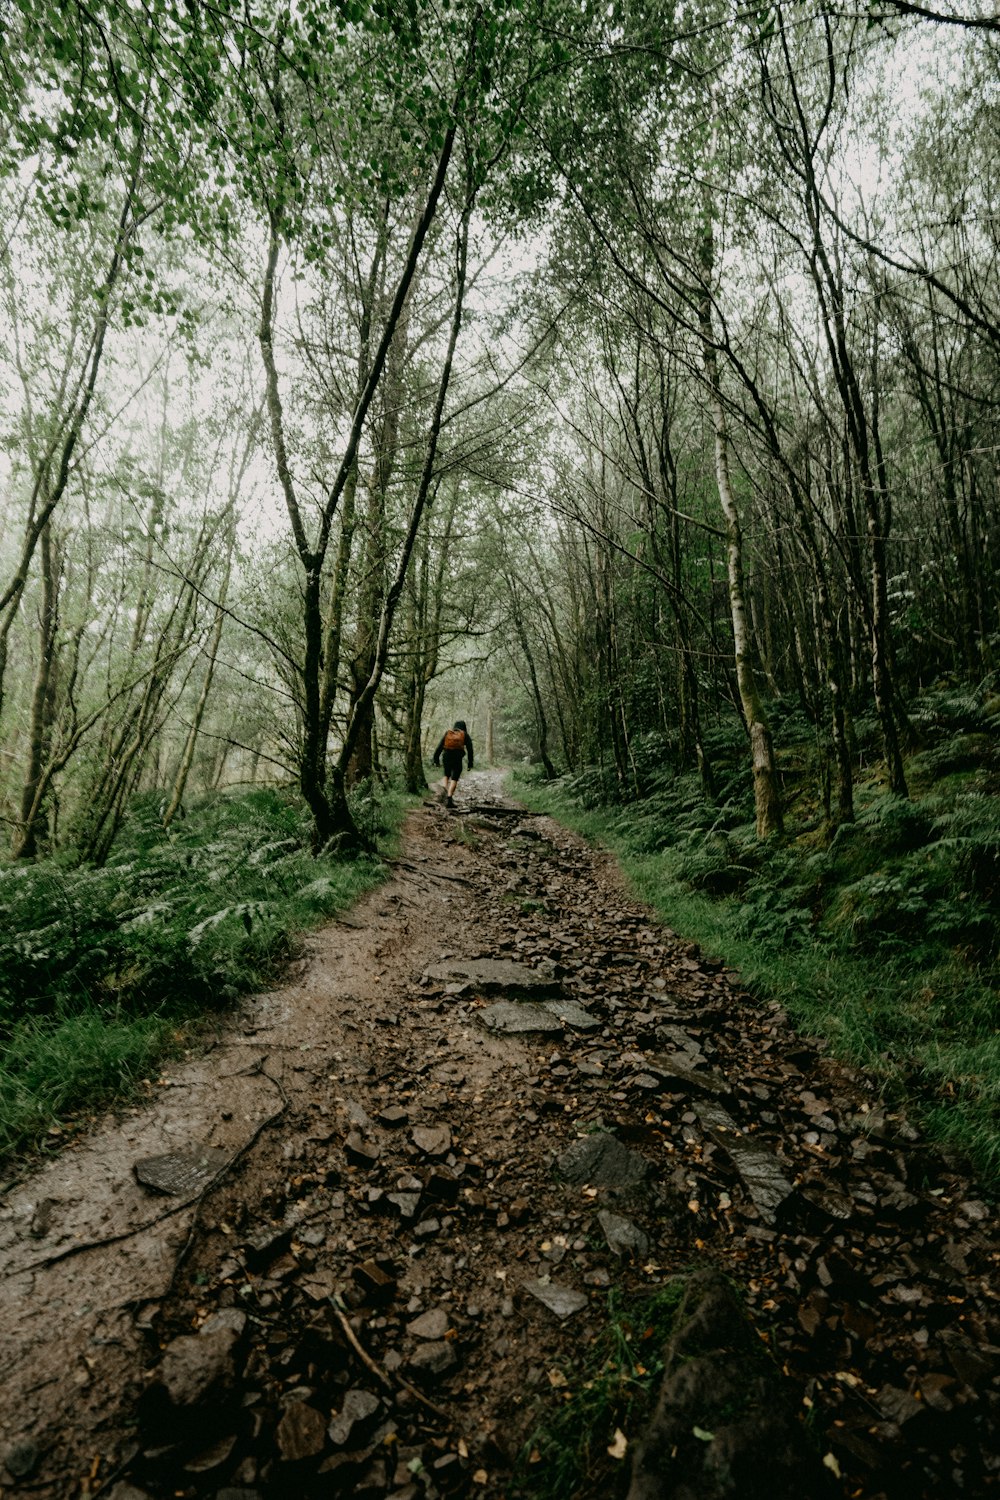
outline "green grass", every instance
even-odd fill
[[[313,858],[308,851],[308,827],[297,798],[278,790],[264,789],[238,795],[218,795],[192,807],[186,819],[164,834],[152,799],[139,799],[105,868],[70,868],[53,861],[0,868],[0,1157],[38,1142],[69,1116],[127,1097],[167,1054],[184,1046],[204,1019],[273,977],[293,950],[295,935],[342,911],[385,878],[386,868],[378,856]],[[373,796],[360,797],[355,815],[388,853],[409,802],[396,793]]]
[[[966,767],[958,774],[942,753],[943,777],[914,776],[921,793],[911,804],[888,796],[874,780],[858,788],[859,822],[828,841],[814,819],[792,827],[785,844],[761,844],[754,836],[746,802],[735,798],[721,807],[705,804],[690,778],[663,779],[646,799],[623,805],[599,805],[586,778],[553,784],[521,777],[512,786],[513,793],[535,810],[547,810],[590,840],[614,850],[638,894],[676,932],[737,969],[750,991],[780,1002],[804,1031],[827,1038],[838,1055],[870,1071],[889,1096],[920,1116],[931,1137],[967,1157],[989,1191],[1000,1187],[1000,1043],[997,1038],[998,920],[1000,916],[1000,801],[982,767]]]
[[[680,1278],[646,1298],[629,1304],[613,1291],[609,1294],[607,1327],[579,1368],[566,1372],[567,1389],[552,1394],[520,1456],[514,1476],[514,1494],[538,1500],[578,1500],[599,1495],[606,1500],[625,1495],[630,1482],[631,1454],[623,1460],[611,1458],[607,1452],[619,1428],[628,1439],[638,1437],[651,1414],[663,1373],[665,1347],[685,1285]]]

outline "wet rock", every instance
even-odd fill
[[[887,1384],[881,1388],[875,1398],[875,1403],[884,1418],[902,1428],[916,1420],[921,1421],[927,1418],[927,1407],[908,1392],[900,1388]]]
[[[620,1189],[634,1188],[641,1184],[650,1173],[650,1165],[643,1157],[627,1148],[614,1135],[599,1130],[576,1141],[560,1155],[556,1164],[559,1174],[570,1183]]]
[[[334,1482],[328,1493],[332,1495],[354,1495],[357,1478],[369,1455],[366,1450],[335,1453],[322,1460],[318,1468],[318,1474],[322,1476],[334,1475]]]
[[[958,1379],[972,1389],[977,1389],[979,1385],[989,1379],[1000,1365],[1000,1349],[985,1345],[976,1345],[966,1334],[956,1329],[942,1330],[939,1338],[948,1360]]]
[[[379,1398],[367,1390],[356,1388],[347,1391],[343,1399],[341,1411],[331,1419],[327,1431],[330,1441],[338,1447],[346,1447],[351,1440],[358,1441],[364,1428],[371,1425],[371,1421],[379,1411],[381,1404]]]
[[[417,1348],[408,1361],[408,1367],[414,1374],[427,1380],[436,1379],[441,1377],[457,1366],[458,1360],[453,1343],[443,1340],[424,1343]]]
[[[396,1294],[397,1288],[396,1278],[384,1267],[372,1259],[353,1268],[352,1273],[353,1280],[365,1295],[376,1305],[383,1305],[392,1301]]]
[[[635,1448],[628,1500],[671,1500],[682,1495],[701,1500],[731,1500],[735,1496],[767,1496],[769,1500],[816,1500],[833,1494],[832,1478],[809,1443],[774,1368],[764,1354],[740,1304],[721,1273],[709,1270],[690,1277],[665,1354],[665,1372],[654,1417]]]
[[[377,1143],[367,1140],[359,1131],[355,1130],[350,1132],[345,1141],[344,1148],[346,1159],[352,1164],[366,1170],[373,1168],[377,1163],[381,1154],[381,1150]]]
[[[463,985],[483,995],[502,993],[512,995],[517,994],[533,997],[560,995],[562,987],[551,964],[543,964],[533,967],[511,960],[481,960],[447,960],[431,966],[425,972],[425,977],[429,982],[447,985]]]
[[[618,1256],[630,1255],[642,1258],[649,1254],[650,1242],[646,1234],[630,1220],[606,1210],[598,1212],[598,1220],[604,1232],[610,1249]]]
[[[415,1337],[426,1340],[439,1340],[443,1339],[450,1325],[448,1313],[442,1308],[438,1308],[427,1311],[407,1325],[407,1332]]]
[[[237,1439],[235,1434],[229,1434],[202,1450],[184,1464],[185,1473],[196,1475],[210,1474],[227,1463],[235,1447]]]
[[[836,1189],[818,1184],[810,1184],[800,1188],[800,1197],[814,1223],[821,1229],[832,1221],[847,1222],[854,1218],[855,1210],[852,1200]]]
[[[543,1001],[544,1009],[548,1011],[566,1026],[576,1031],[586,1032],[599,1029],[602,1023],[597,1017],[573,1000],[566,999]]]
[[[247,1314],[238,1308],[224,1308],[208,1317],[199,1329],[199,1337],[205,1337],[221,1331],[226,1331],[232,1334],[237,1339],[242,1338],[247,1326]]]
[[[411,1220],[417,1215],[421,1197],[420,1192],[396,1192],[386,1194],[386,1201],[395,1207],[403,1220]]]
[[[195,1146],[186,1149],[140,1160],[133,1165],[134,1174],[142,1185],[160,1193],[185,1197],[197,1195],[229,1162],[230,1152],[217,1148]]]
[[[489,1030],[502,1034],[511,1035],[535,1033],[562,1035],[563,1025],[559,1018],[542,1005],[526,1002],[500,1001],[476,1012],[475,1019]]]
[[[765,1223],[774,1224],[779,1211],[795,1190],[784,1173],[775,1156],[750,1137],[745,1136],[726,1111],[716,1101],[706,1101],[697,1105],[697,1113],[707,1134],[728,1155]]]
[[[541,1280],[531,1280],[523,1283],[524,1290],[539,1301],[563,1321],[567,1318],[580,1311],[588,1305],[587,1295],[570,1287]]]
[[[252,1270],[262,1270],[288,1251],[292,1238],[292,1230],[289,1226],[277,1229],[269,1228],[246,1240],[243,1247],[246,1264]]]
[[[646,1056],[644,1061],[648,1070],[658,1078],[663,1089],[669,1093],[704,1095],[712,1097],[722,1097],[730,1092],[726,1081],[718,1075],[706,1069],[700,1055],[696,1058],[689,1054],[658,1054]]]
[[[287,1462],[297,1462],[314,1457],[321,1453],[325,1445],[327,1422],[320,1412],[304,1402],[292,1402],[286,1409],[277,1427],[276,1437],[281,1457]]]
[[[460,1188],[459,1180],[445,1167],[436,1164],[427,1174],[424,1186],[427,1196],[435,1201],[448,1204],[454,1204],[457,1200]]]
[[[451,1132],[447,1126],[418,1126],[412,1131],[411,1136],[412,1141],[423,1154],[432,1158],[440,1158],[446,1156],[451,1149]]]
[[[176,1410],[186,1410],[217,1402],[231,1393],[235,1380],[233,1349],[237,1339],[232,1329],[221,1329],[216,1332],[198,1336],[182,1335],[167,1345],[155,1380]]]
[[[4,1456],[4,1464],[10,1474],[16,1479],[24,1479],[30,1477],[39,1463],[40,1453],[36,1444],[29,1440],[23,1440],[13,1445]]]
[[[42,1239],[49,1233],[56,1216],[56,1211],[59,1206],[59,1200],[46,1196],[38,1203],[32,1215],[29,1227],[29,1233],[33,1238]]]

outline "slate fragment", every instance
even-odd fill
[[[344,1149],[348,1162],[365,1170],[369,1170],[375,1166],[381,1154],[381,1150],[377,1143],[367,1140],[359,1131],[355,1130],[349,1133],[345,1141]]]
[[[586,1032],[599,1029],[602,1024],[601,1020],[575,1001],[570,999],[543,1001],[543,1008],[565,1025],[576,1031]]]
[[[534,1279],[523,1283],[523,1289],[539,1301],[557,1316],[560,1320],[564,1320],[588,1306],[588,1299],[586,1294],[565,1285]]]
[[[650,1164],[639,1154],[631,1151],[609,1132],[597,1131],[572,1143],[557,1159],[556,1166],[560,1175],[570,1183],[620,1189],[638,1187],[650,1173]]]
[[[413,1336],[425,1340],[440,1340],[444,1338],[450,1325],[448,1313],[442,1308],[435,1308],[423,1313],[407,1325],[407,1332]]]
[[[563,1025],[557,1016],[541,1005],[527,1002],[499,1001],[475,1013],[475,1019],[487,1029],[501,1034],[512,1035],[535,1033],[562,1035]]]
[[[773,1224],[781,1207],[794,1191],[793,1185],[784,1174],[775,1156],[751,1137],[745,1136],[725,1109],[713,1100],[705,1100],[695,1106],[706,1133],[730,1158],[765,1223]]]
[[[521,994],[532,997],[558,996],[563,988],[552,965],[544,963],[534,967],[509,959],[493,960],[445,960],[425,969],[425,977],[428,981],[448,985],[466,985],[480,994]]]
[[[380,1399],[371,1392],[360,1388],[354,1388],[347,1391],[343,1399],[340,1412],[333,1416],[328,1426],[327,1433],[330,1440],[335,1446],[346,1447],[351,1440],[359,1440],[362,1430],[371,1423],[371,1419],[378,1413],[381,1405]]]
[[[293,1230],[289,1227],[266,1229],[247,1239],[244,1244],[244,1256],[248,1267],[252,1270],[262,1270],[287,1252],[291,1244]]]
[[[228,1462],[238,1439],[234,1433],[229,1433],[203,1449],[185,1462],[184,1471],[189,1474],[198,1475],[210,1474]]]
[[[601,1210],[597,1216],[610,1249],[618,1256],[626,1254],[642,1258],[648,1255],[650,1247],[649,1237],[629,1219],[606,1210]]]
[[[352,1279],[371,1302],[377,1305],[383,1305],[392,1301],[396,1294],[397,1288],[396,1278],[373,1259],[352,1268]]]
[[[235,1380],[233,1350],[238,1338],[230,1328],[203,1335],[183,1335],[174,1339],[166,1346],[155,1380],[176,1410],[187,1410],[218,1402],[231,1393]]]
[[[645,1067],[659,1079],[664,1090],[671,1093],[703,1095],[713,1097],[723,1097],[731,1092],[724,1078],[702,1066],[703,1058],[684,1053],[667,1054],[657,1053],[644,1057]]]
[[[287,1462],[294,1463],[318,1456],[324,1449],[327,1423],[321,1412],[304,1402],[292,1402],[287,1407],[277,1427],[276,1437],[281,1457]]]
[[[197,1195],[226,1165],[231,1157],[229,1152],[219,1148],[195,1146],[176,1151],[134,1162],[133,1171],[140,1184],[162,1194],[185,1197]]]
[[[442,1340],[438,1341],[423,1343],[415,1350],[408,1361],[408,1368],[416,1375],[426,1380],[433,1380],[441,1377],[457,1366],[458,1358],[452,1342]]]
[[[446,1125],[437,1125],[433,1126],[419,1126],[414,1128],[411,1134],[412,1141],[423,1154],[431,1158],[440,1158],[446,1156],[451,1149],[451,1131]]]
[[[41,1454],[36,1444],[29,1439],[25,1439],[15,1444],[4,1454],[4,1464],[11,1475],[17,1479],[29,1478],[37,1466]]]
[[[394,1205],[403,1220],[412,1220],[417,1214],[421,1196],[419,1192],[391,1192],[386,1195],[386,1201]]]

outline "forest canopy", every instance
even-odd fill
[[[614,794],[641,792],[649,769],[697,770],[706,796],[718,794],[717,737],[743,738],[759,835],[781,834],[789,788],[775,716],[809,726],[812,777],[829,827],[853,820],[858,767],[877,755],[893,795],[908,796],[906,757],[921,737],[919,694],[942,683],[985,704],[994,683],[998,634],[996,530],[998,24],[987,6],[643,4],[186,4],[59,6],[28,0],[4,6],[0,204],[4,526],[0,543],[0,793],[14,857],[57,851],[103,863],[137,792],[156,793],[168,826],[189,794],[242,781],[295,779],[320,846],[359,841],[346,792],[397,767],[419,789],[428,708],[496,714],[496,743],[553,771],[605,765]]]

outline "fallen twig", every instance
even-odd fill
[[[282,1101],[281,1107],[259,1124],[251,1136],[234,1155],[209,1181],[193,1200],[188,1200],[188,1204],[195,1202],[195,1209],[185,1242],[175,1259],[169,1282],[162,1296],[167,1296],[172,1292],[179,1272],[192,1247],[199,1224],[200,1209],[207,1194],[252,1148],[264,1130],[283,1115],[289,1106],[288,1096],[281,1082],[263,1068],[263,1064],[267,1059],[263,1058],[259,1073],[275,1086]]]
[[[330,1301],[335,1318],[350,1345],[367,1370],[391,1392],[395,1393],[397,1387],[404,1389],[418,1402],[440,1419],[450,1424],[451,1419],[448,1413],[427,1398],[409,1382],[398,1375],[395,1382],[384,1369],[376,1363],[362,1346],[345,1314],[332,1297]]]
[[[116,1234],[78,1243],[16,1269],[10,1274],[19,1275],[46,1268],[88,1251],[112,1246],[139,1235],[186,1210],[193,1204],[198,1204],[226,1173],[251,1149],[265,1129],[281,1116],[289,1105],[283,1086],[269,1074],[263,1074],[278,1088],[283,1100],[282,1107],[261,1121],[250,1137],[195,1195],[165,1210],[142,1224]],[[167,1291],[171,1290],[176,1270],[189,1248],[191,1237],[189,1232],[188,1240],[177,1261]]]

